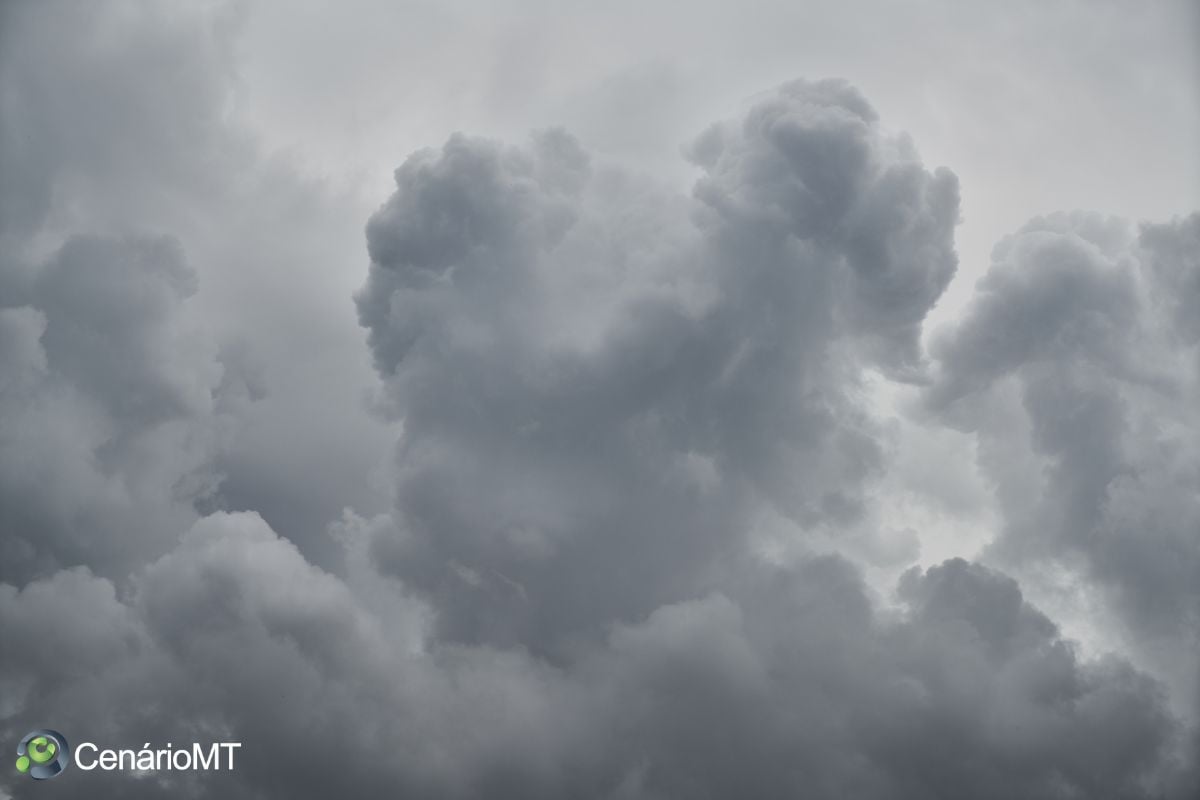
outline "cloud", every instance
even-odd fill
[[[1166,648],[1155,658],[1193,698],[1200,620],[1200,506],[1190,488],[1200,477],[1200,447],[1195,400],[1200,390],[1194,310],[1200,270],[1196,258],[1200,215],[1133,230],[1123,222],[1084,213],[1036,219],[997,247],[994,263],[963,320],[933,339],[940,370],[927,400],[947,421],[977,434],[982,467],[994,483],[1005,526],[993,549],[1003,563],[1040,570],[1053,563],[1084,574],[1089,585],[1100,586],[1122,614],[1130,635],[1151,649]]]
[[[114,775],[59,785],[69,794],[104,789],[127,796],[318,797],[341,791],[403,791],[443,797],[686,797],[730,794],[758,798],[802,791],[812,797],[1140,797],[1171,789],[1173,725],[1158,684],[1118,660],[1083,661],[1005,575],[959,560],[905,574],[900,586],[903,615],[878,611],[854,567],[839,557],[821,557],[787,568],[758,566],[717,592],[660,607],[642,619],[616,625],[552,665],[523,651],[427,642],[414,651],[393,619],[377,616],[351,585],[311,565],[254,514],[217,514],[196,522],[175,550],[138,574],[131,597],[119,600],[110,582],[82,570],[66,571],[20,589],[3,586],[5,625],[19,658],[5,666],[4,681],[29,687],[8,728],[35,709],[68,729],[136,748],[147,737],[173,742],[227,735],[247,742],[239,771],[138,779]],[[72,629],[57,637],[28,622],[37,614],[69,609]]]
[[[606,163],[557,128],[516,147],[459,133],[396,169],[396,190],[366,225],[369,274],[352,307],[348,295],[362,268],[358,201],[267,157],[235,124],[234,4],[174,13],[131,2],[86,11],[86,26],[49,3],[3,9],[0,186],[0,627],[0,728],[6,741],[49,721],[73,737],[137,748],[144,742],[244,741],[236,773],[68,776],[53,785],[66,796],[287,798],[398,794],[425,797],[1192,797],[1198,784],[1187,711],[1143,665],[1160,662],[1084,652],[1029,597],[1028,562],[1070,563],[1113,592],[1132,620],[1151,615],[1161,640],[1186,630],[1194,453],[1194,220],[1131,230],[1093,217],[1048,217],[1006,242],[974,312],[924,353],[921,325],[954,274],[958,184],[949,170],[926,170],[906,136],[889,132],[860,92],[843,81],[791,82],[701,133],[685,150],[699,177],[691,196]],[[961,459],[971,435],[1005,514],[1003,535],[981,564],[954,558],[883,581],[914,558],[919,535],[892,523],[889,487],[934,484],[943,507],[976,505],[977,485],[918,475],[874,389],[922,390],[942,435],[926,451]],[[358,404],[369,357],[382,384],[375,403],[397,429],[392,508],[369,508],[370,464],[393,436]],[[0,786],[18,797],[38,790],[6,773]]]
[[[177,253],[156,259],[165,271],[169,260],[188,265],[186,316],[203,321],[204,336],[178,334],[134,343],[127,365],[114,358],[97,359],[89,388],[115,402],[124,369],[138,369],[144,355],[171,385],[152,387],[135,378],[124,400],[123,425],[149,429],[184,379],[196,382],[187,404],[201,403],[213,370],[192,353],[196,345],[214,349],[222,383],[214,404],[238,435],[206,438],[196,429],[182,448],[207,451],[204,510],[251,508],[263,514],[319,561],[339,558],[324,529],[349,504],[371,514],[387,506],[387,491],[374,488],[369,473],[384,461],[390,433],[364,410],[364,395],[374,379],[349,297],[361,276],[362,220],[370,207],[337,183],[305,173],[303,165],[273,152],[243,125],[244,89],[233,60],[247,9],[235,2],[170,9],[140,0],[117,0],[81,9],[72,3],[51,2],[5,7],[0,25],[0,208],[0,306],[36,304],[31,291],[38,274],[73,237],[146,241],[170,238]],[[99,264],[101,246],[73,245],[62,251],[77,274],[110,285],[87,289],[112,306],[110,316],[88,315],[90,340],[57,347],[59,367],[73,357],[77,379],[89,365],[88,349],[127,335],[123,315],[140,320],[139,282],[109,282]],[[65,298],[82,279],[62,278],[56,302],[83,302]],[[172,541],[194,516],[162,526],[162,537]],[[162,334],[175,326],[176,308],[160,307]],[[65,308],[47,336],[62,337],[67,325]]]
[[[704,171],[691,201],[590,160],[569,135],[551,130],[523,150],[456,135],[442,148],[416,154],[396,171],[397,191],[369,221],[370,279],[358,296],[359,313],[391,404],[404,423],[395,532],[377,540],[377,554],[398,576],[432,596],[448,633],[464,640],[549,646],[556,637],[638,615],[711,586],[723,563],[744,554],[747,533],[764,507],[805,529],[830,519],[848,523],[864,514],[864,487],[883,466],[874,418],[856,394],[864,362],[894,373],[916,369],[919,323],[954,271],[952,230],[957,218],[957,186],[950,172],[925,172],[906,140],[883,133],[864,98],[843,82],[790,83],[738,119],[706,130],[690,151]]]
[[[916,365],[921,320],[954,275],[953,229],[958,220],[958,187],[954,174],[943,168],[930,173],[923,169],[908,138],[887,135],[879,126],[875,112],[856,90],[840,81],[800,82],[788,84],[750,109],[743,120],[709,128],[692,147],[693,158],[707,171],[696,187],[696,195],[715,215],[720,236],[727,244],[770,243],[785,249],[781,262],[788,263],[786,248],[801,244],[816,248],[816,258],[794,270],[818,288],[812,303],[824,302],[842,331],[866,338],[880,367],[890,371]]]
[[[213,492],[212,456],[227,426],[220,407],[225,377],[215,346],[185,307],[195,288],[195,276],[171,239],[77,237],[70,238],[34,275],[26,304],[0,309],[6,342],[0,358],[6,378],[0,394],[0,496],[3,500],[4,579],[26,579],[61,566],[87,564],[104,575],[117,576],[174,545],[174,534],[197,518],[191,504]]]

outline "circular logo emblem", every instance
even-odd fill
[[[43,729],[32,731],[24,736],[17,748],[16,768],[20,773],[29,775],[33,779],[42,780],[55,777],[65,769],[70,762],[70,750],[68,742],[62,734],[52,730]]]

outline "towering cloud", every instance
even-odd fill
[[[345,211],[332,193],[267,163],[227,117],[231,15],[203,10],[185,19],[135,4],[102,7],[87,28],[64,25],[62,7],[49,3],[0,9],[0,266],[0,741],[45,724],[110,747],[242,741],[235,772],[67,773],[49,787],[58,797],[303,798],[402,796],[441,798],[1032,798],[1192,799],[1200,788],[1188,687],[1197,666],[1198,297],[1200,216],[1140,228],[1083,214],[1039,218],[1005,241],[966,316],[924,345],[924,321],[956,271],[957,178],[923,166],[907,137],[888,131],[860,93],[843,81],[790,82],[700,133],[684,150],[698,177],[690,195],[614,165],[557,128],[518,147],[460,134],[401,163],[393,192],[366,223],[367,279],[353,300],[328,276],[363,272],[365,258],[339,251]],[[975,445],[1000,524],[980,558],[914,565],[916,533],[893,536],[889,490],[914,457],[898,454],[879,388],[921,399],[922,424]],[[1122,620],[1131,635],[1083,647],[1040,600],[1049,573],[1100,596],[1093,623]],[[358,505],[379,440],[395,438],[388,508]],[[354,380],[370,358],[379,384],[373,403],[397,433],[367,420]],[[0,770],[0,794],[29,798],[47,787]],[[351,362],[331,307],[360,322]]]
[[[572,138],[558,131],[540,135],[526,151],[456,135],[441,150],[416,154],[396,171],[397,191],[367,225],[372,272],[357,302],[390,400],[404,424],[395,528],[375,541],[381,563],[432,597],[449,634],[460,639],[545,646],[555,639],[642,614],[720,584],[724,570],[746,554],[746,535],[763,514],[781,515],[801,531],[831,519],[848,523],[863,513],[864,488],[883,465],[873,417],[857,393],[864,365],[900,375],[919,366],[919,323],[953,273],[957,188],[953,174],[924,171],[907,141],[884,134],[867,102],[844,82],[790,83],[737,120],[709,128],[690,149],[704,173],[691,201],[675,198],[631,176],[592,163]]]

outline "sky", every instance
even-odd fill
[[[50,782],[0,770],[0,797],[441,798],[1194,798],[1200,791],[1200,86],[1200,9],[1192,2],[444,2],[6,1],[0,10],[0,729],[12,758],[25,732],[46,727],[114,749],[238,740],[234,771],[67,771]]]

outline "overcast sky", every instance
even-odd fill
[[[241,740],[236,771],[140,774],[69,771],[49,783],[2,771],[0,797],[443,798],[1193,798],[1200,794],[1200,131],[1200,10],[1195,2],[370,2],[6,2],[0,9],[0,723],[10,753],[27,730],[45,727],[110,746]]]

